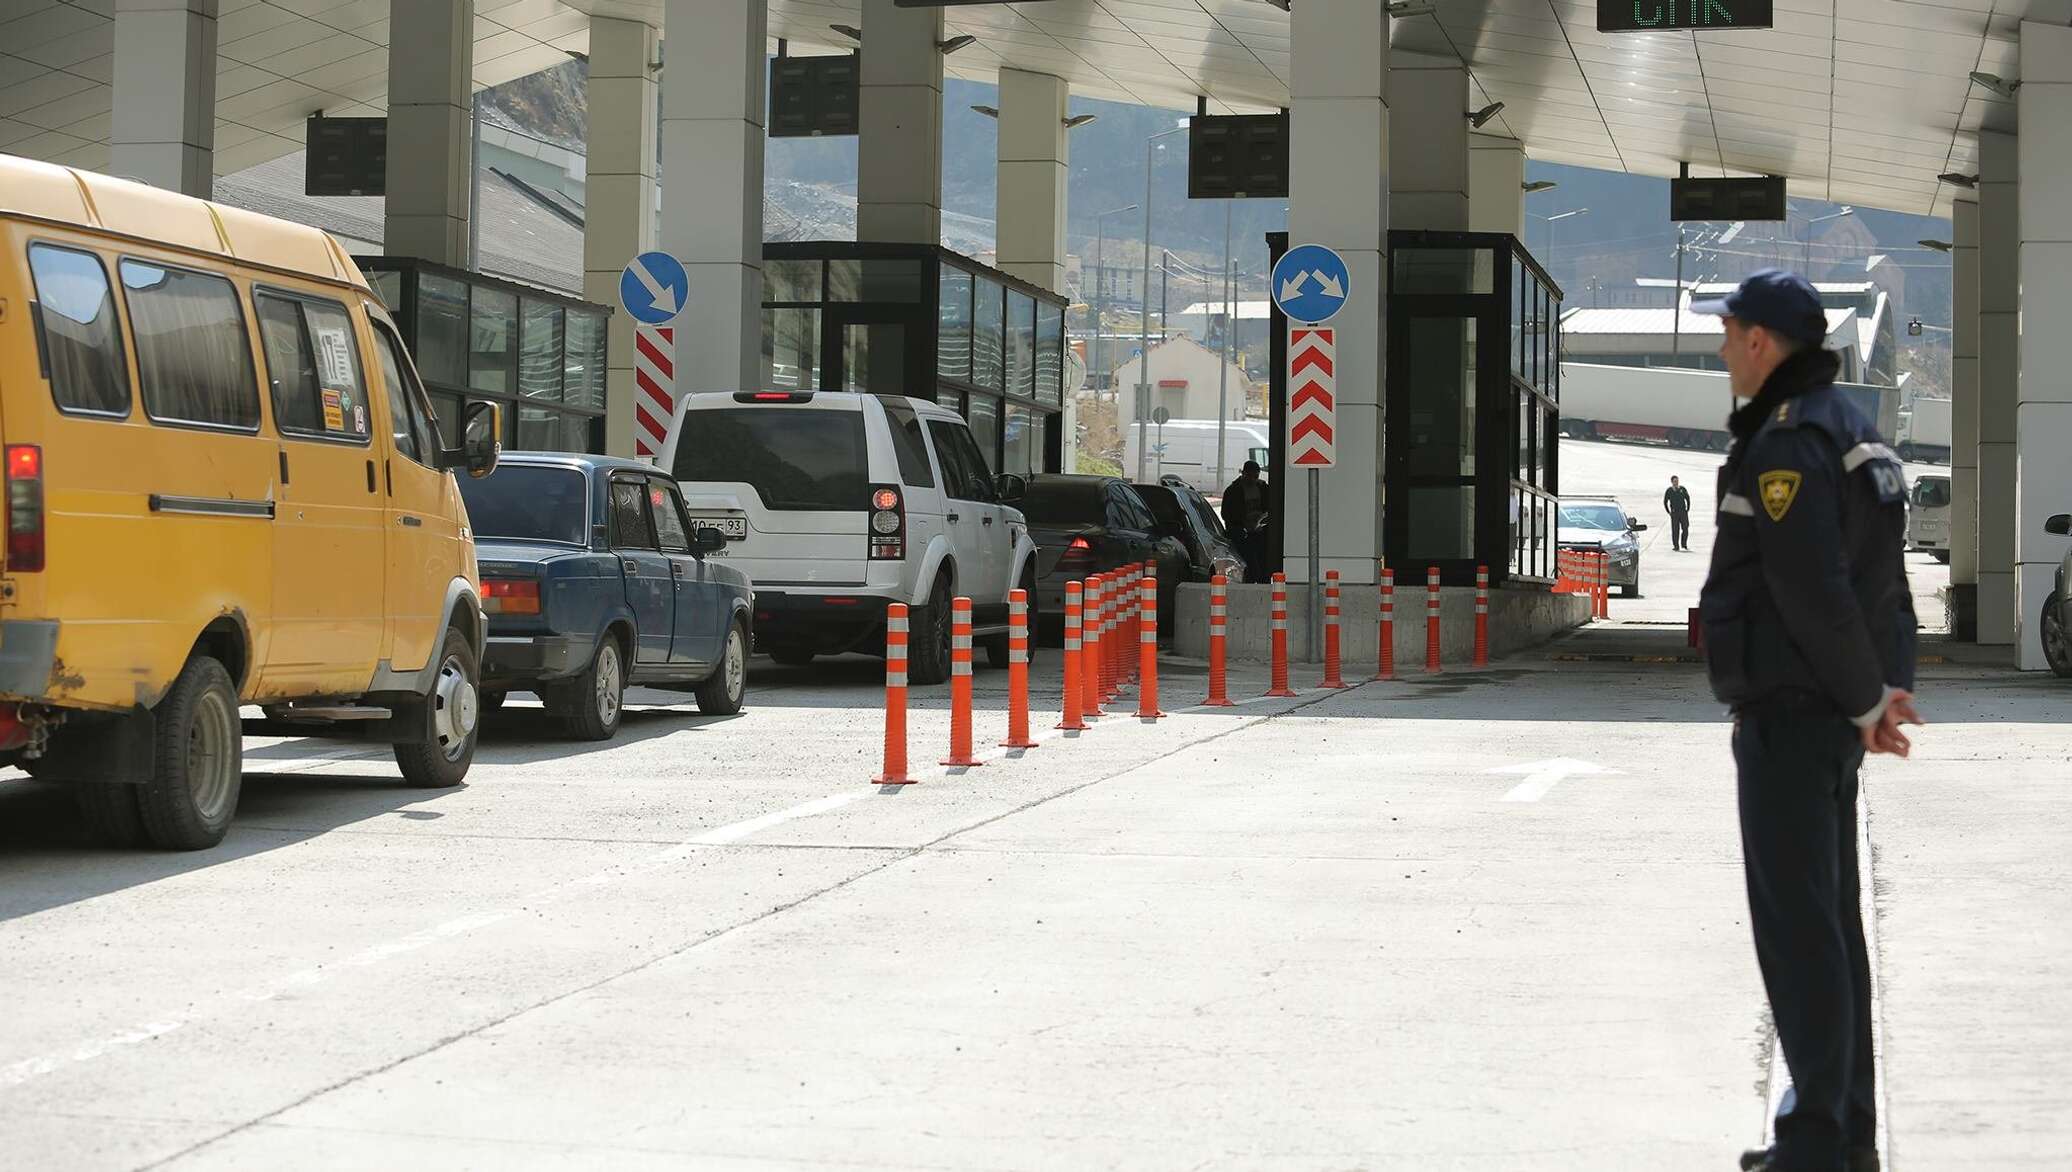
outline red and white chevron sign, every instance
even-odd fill
[[[1291,327],[1289,341],[1289,448],[1291,465],[1298,468],[1326,468],[1335,466],[1335,330],[1322,327]]]
[[[638,387],[635,402],[635,454],[642,458],[653,458],[661,453],[674,412],[673,379],[673,327],[636,326],[635,380]]]

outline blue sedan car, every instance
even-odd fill
[[[494,709],[509,691],[534,691],[579,739],[608,740],[620,725],[624,690],[629,684],[695,692],[701,712],[732,715],[743,706],[752,612],[752,587],[745,574],[708,555],[724,546],[721,533],[691,526],[675,480],[645,462],[561,453],[506,453],[491,476],[460,481],[476,546],[489,637],[481,670],[484,705]]]

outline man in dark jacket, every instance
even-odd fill
[[[1865,1172],[1876,1168],[1870,978],[1861,925],[1856,815],[1859,768],[1865,751],[1906,755],[1911,745],[1899,725],[1919,722],[1911,700],[1916,623],[1904,570],[1904,478],[1900,463],[1866,420],[1832,386],[1839,362],[1821,347],[1826,327],[1818,293],[1797,275],[1765,269],[1720,301],[1693,304],[1692,311],[1725,316],[1726,341],[1720,349],[1736,396],[1748,400],[1729,419],[1733,442],[1718,481],[1717,535],[1700,605],[1714,695],[1732,707],[1745,871],[1757,957],[1794,1087],[1777,1117],[1775,1146],[1744,1155],[1741,1167],[1766,1172]]]
[[[1255,532],[1254,525],[1265,515],[1268,505],[1267,484],[1260,478],[1261,468],[1256,461],[1247,460],[1242,467],[1240,476],[1223,491],[1221,514],[1226,529],[1247,563],[1246,582],[1264,582],[1268,580],[1265,569],[1267,561],[1263,529]]]
[[[1680,485],[1680,479],[1672,475],[1670,488],[1665,491],[1664,504],[1671,521],[1672,549],[1689,551],[1689,515],[1691,504],[1690,491]]]

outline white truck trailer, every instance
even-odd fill
[[[1575,363],[1562,363],[1559,402],[1562,435],[1583,439],[1613,439],[1690,449],[1724,451],[1730,439],[1726,420],[1736,404],[1726,372],[1668,367],[1641,367]],[[1899,424],[1898,388],[1856,383],[1837,384],[1885,437],[1895,435]]]
[[[1952,405],[1949,399],[1916,397],[1900,429],[1899,453],[1904,460],[1948,464],[1952,449]]]

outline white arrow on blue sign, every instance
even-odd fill
[[[688,277],[681,263],[665,252],[653,251],[640,254],[622,272],[619,290],[621,303],[629,315],[642,324],[656,326],[667,324],[681,314],[688,292]]]
[[[1342,309],[1351,291],[1350,272],[1343,258],[1329,247],[1305,243],[1290,249],[1275,266],[1271,278],[1271,290],[1275,303],[1291,321],[1308,324],[1326,323]]]

